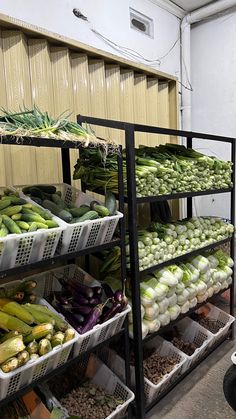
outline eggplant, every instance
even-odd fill
[[[85,320],[84,316],[78,313],[74,313],[72,314],[75,320],[78,324],[82,324]]]
[[[55,308],[64,315],[66,319],[70,324],[70,325],[74,327],[75,330],[79,330],[77,329],[79,328],[81,323],[79,323],[73,314],[68,310],[63,308],[63,306],[59,303],[58,302],[54,305],[54,309]]]
[[[92,289],[95,297],[96,296],[102,296],[103,290],[101,286],[96,286],[92,287]]]
[[[114,294],[111,288],[107,283],[103,283],[102,286],[103,289],[105,293],[108,298],[113,298],[114,296]]]
[[[116,301],[109,309],[103,319],[103,322],[105,322],[111,319],[112,318],[118,313],[122,311],[122,303]]]
[[[73,300],[79,304],[80,305],[89,305],[89,300],[80,294],[76,292],[73,292]]]
[[[117,290],[116,292],[115,290],[114,297],[115,301],[120,302],[120,304],[123,300],[124,295],[122,291],[121,290]]]
[[[72,300],[72,306],[70,307],[70,311],[73,313],[79,313],[83,315],[88,315],[91,311],[92,309],[93,308],[85,305],[80,305],[76,303],[75,304]]]
[[[68,281],[69,286],[73,289],[78,293],[82,294],[85,298],[92,298],[94,295],[93,289],[92,288],[88,286],[77,282],[73,280],[69,280],[71,281]]]
[[[100,304],[93,308],[93,309],[88,316],[82,327],[76,330],[81,334],[83,334],[87,332],[93,328],[98,322],[101,315],[102,315],[103,307],[105,307],[101,304]]]
[[[94,306],[99,305],[97,304],[101,304],[101,299],[99,298],[93,298],[89,300],[89,305]]]

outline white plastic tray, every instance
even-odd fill
[[[73,279],[81,283],[91,286],[99,285],[101,284],[79,267],[75,265],[67,265],[56,269],[43,272],[44,273],[37,274],[27,278],[35,280],[38,284],[36,290],[37,295],[45,298],[50,295],[52,291],[60,291],[62,287],[58,279],[62,278],[66,281]],[[120,331],[126,316],[131,310],[130,305],[122,312],[117,314],[111,319],[101,324],[96,325],[93,329],[87,332],[82,335],[78,334],[78,338],[74,348],[74,357],[84,352],[103,341],[109,338]]]
[[[47,229],[40,229],[34,232],[23,233],[21,234],[10,234],[6,237],[0,238],[0,269],[3,270],[8,269],[51,258],[53,257],[56,251],[59,240],[63,231],[66,227],[66,225],[62,220],[57,217],[53,216],[53,218],[57,223],[59,227]],[[24,199],[28,202],[32,202],[28,198],[24,196]],[[4,188],[0,188],[0,193],[2,192]]]
[[[63,254],[73,252],[94,246],[104,244],[111,241],[117,225],[120,218],[124,215],[118,211],[115,215],[93,220],[89,220],[81,223],[66,223],[66,228],[63,232],[60,239],[57,250],[58,253]],[[70,185],[64,183],[60,184],[53,184],[62,194],[62,198],[66,204],[73,204],[77,207],[83,204],[89,204],[95,199],[90,196],[82,192]],[[19,185],[14,187],[19,191],[24,187]],[[26,196],[22,193],[23,196]]]
[[[103,419],[120,419],[124,417],[127,410],[128,406],[134,399],[134,395],[132,391],[121,382],[113,372],[94,355],[91,355],[90,358],[79,364],[82,377],[88,377],[93,384],[104,389],[108,393],[113,395],[118,398],[123,400],[124,402],[120,405],[108,416]],[[61,404],[55,397],[48,387],[48,385],[40,386],[41,391],[46,395],[46,397],[51,404],[56,407],[59,407],[65,415],[65,419],[69,416],[69,413]],[[93,376],[91,377],[91,371],[93,371]]]
[[[69,356],[74,345],[78,338],[77,332],[75,332],[75,337],[71,340],[59,346],[54,347],[49,353],[40,357],[35,361],[29,361],[24,365],[9,373],[4,373],[0,368],[0,400],[1,400],[17,391],[22,387],[27,385],[48,373],[49,371],[53,370],[66,362]],[[0,286],[9,289],[21,283],[23,281],[11,281],[13,282]],[[56,312],[53,307],[51,307],[49,303],[43,299],[39,299],[37,303],[47,306],[51,311]]]

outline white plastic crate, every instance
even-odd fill
[[[148,405],[153,401],[169,386],[176,381],[176,380],[182,373],[184,369],[185,364],[187,361],[186,356],[169,342],[165,340],[159,336],[157,336],[145,345],[147,348],[154,349],[162,356],[176,356],[178,360],[178,364],[175,365],[170,373],[166,374],[163,378],[158,384],[154,384],[148,379],[144,376],[144,389],[145,395],[146,405]],[[112,369],[112,371],[120,377],[120,379],[125,380],[125,363],[124,359],[120,357],[117,353],[107,348],[103,348],[99,354],[100,358]],[[135,387],[135,370],[134,366],[131,366],[131,385],[134,390]]]
[[[95,286],[101,284],[79,267],[75,265],[68,265],[52,270],[46,271],[42,273],[27,277],[27,279],[34,279],[37,283],[36,294],[45,298],[50,295],[52,291],[60,291],[62,287],[59,281],[60,277],[67,281],[73,279],[89,286]],[[78,338],[74,348],[74,357],[84,352],[103,341],[109,338],[120,331],[124,322],[126,316],[131,310],[130,306],[129,306],[122,312],[117,314],[111,319],[101,324],[96,325],[93,329],[87,332],[82,335],[78,334]]]
[[[124,402],[118,406],[110,415],[103,419],[120,419],[124,417],[127,410],[129,404],[134,400],[134,396],[133,392],[120,381],[113,372],[94,355],[92,354],[90,357],[79,363],[79,371],[78,382],[81,377],[85,378],[87,377],[91,383],[103,389],[109,394],[111,394],[120,399]],[[63,419],[65,419],[69,416],[69,412],[65,409],[52,393],[47,384],[39,388],[46,397],[46,403],[51,406],[60,408],[64,414]]]
[[[213,333],[209,331],[205,328],[204,329],[208,331],[212,337],[211,345],[210,346],[214,345],[216,342],[226,336],[232,323],[235,321],[235,318],[229,314],[218,308],[212,304],[208,303],[204,306],[195,311],[199,314],[204,311],[204,312],[208,311],[208,314],[205,316],[208,318],[215,321],[217,326],[220,328],[218,332],[217,333]]]
[[[208,350],[212,343],[213,338],[210,332],[194,321],[187,317],[179,321],[176,325],[177,331],[180,332],[181,338],[186,341],[197,344],[199,346],[191,356],[188,355],[183,352],[187,360],[184,366],[183,371],[184,372],[192,366],[198,359],[202,357],[207,350]]]
[[[78,334],[79,333],[75,332],[75,337],[71,340],[67,342],[62,345],[54,347],[49,353],[40,357],[35,361],[29,361],[21,367],[9,373],[4,373],[0,368],[0,400],[14,393],[22,387],[27,385],[48,373],[49,371],[53,370],[66,362],[69,356],[74,345],[78,338]],[[14,281],[0,286],[8,289],[13,288],[19,284],[23,281]],[[45,300],[41,298],[36,302],[39,304],[46,305],[51,311],[56,312],[52,306]]]
[[[66,226],[64,222],[57,217],[53,216],[53,218],[57,223],[59,227],[48,229],[40,229],[34,232],[31,232],[19,234],[10,234],[6,237],[0,238],[0,269],[3,270],[12,268],[51,258],[54,256],[62,233]],[[27,202],[31,201],[26,197],[25,197],[24,198]],[[0,188],[0,193],[2,192],[4,188]]]
[[[115,215],[93,220],[89,220],[82,223],[74,223],[72,224],[66,223],[66,230],[63,231],[59,242],[57,251],[62,254],[73,252],[83,249],[107,243],[112,240],[119,219],[123,217],[123,214],[118,211]],[[73,204],[77,207],[83,204],[89,205],[94,199],[90,196],[82,192],[70,185],[64,183],[62,184],[53,184],[62,194],[62,198],[66,204]],[[22,190],[23,186],[14,186],[18,191]]]

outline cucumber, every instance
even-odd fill
[[[36,188],[43,192],[50,194],[52,194],[56,192],[56,187],[52,185],[49,185],[39,184],[37,185],[33,185],[27,186],[22,189],[22,192],[27,194],[31,193],[32,188]]]
[[[82,216],[88,212],[89,210],[90,212],[90,207],[88,206],[84,206],[82,207],[76,208],[72,208],[68,211],[72,214],[73,217],[77,218]]]
[[[59,226],[56,221],[52,220],[46,220],[45,223],[49,228],[55,228],[59,227]]]
[[[0,229],[0,237],[6,237],[9,233],[9,231],[7,227],[3,224]]]
[[[22,206],[18,205],[14,206],[11,206],[4,209],[0,211],[0,214],[2,214],[6,215],[10,217],[15,214],[20,213],[22,209]]]
[[[41,199],[43,199],[44,198],[43,193],[37,186],[33,186],[31,187],[30,187],[28,192],[25,192],[25,188],[22,189],[23,193],[29,194],[33,196],[35,196]]]
[[[10,206],[11,202],[11,200],[9,199],[4,199],[6,200],[1,200],[0,203],[0,210],[2,210]]]
[[[59,207],[62,209],[65,209],[66,207],[65,203],[58,194],[52,194],[51,197],[52,201]]]
[[[11,204],[17,205],[21,205],[26,204],[26,201],[22,198],[14,196],[8,196],[8,200],[9,198],[11,202]]]
[[[107,192],[105,196],[105,206],[109,211],[110,215],[115,215],[117,210],[117,204],[116,199],[114,195],[111,191],[107,191]]]
[[[63,210],[55,204],[55,203],[48,200],[44,200],[43,203],[43,207],[47,208],[49,210],[54,214],[65,221],[65,222],[70,223],[70,222],[73,218],[69,211]]]
[[[30,227],[30,225],[24,221],[16,221],[16,223],[20,228],[20,229],[28,231]]]
[[[46,209],[41,208],[35,205],[32,205],[32,211],[33,211],[38,214],[43,218],[46,220],[50,220],[52,219],[52,215],[51,212]]]
[[[35,214],[31,208],[23,206],[22,209],[22,214]]]
[[[16,213],[18,214],[14,214],[11,216],[12,220],[17,221],[21,220],[22,214],[20,213]]]
[[[37,197],[32,197],[30,196],[31,199],[35,202],[40,205],[42,205],[42,201],[43,202],[41,198]]]
[[[44,223],[36,222],[37,228],[38,229],[48,229],[48,225]]]
[[[19,226],[8,216],[3,214],[2,217],[3,222],[4,224],[11,233],[16,234],[21,234],[21,230]]]
[[[32,222],[31,224],[30,222],[30,226],[28,232],[32,232],[37,231],[37,223],[36,222]]]
[[[22,214],[22,218],[20,218],[24,221],[28,222],[32,222],[45,223],[45,219],[43,218],[38,214]]]
[[[2,216],[0,214],[0,228],[2,225]]]
[[[93,201],[90,203],[90,207],[92,211],[93,210],[97,212],[101,217],[105,217],[110,215],[110,213],[108,209],[104,206],[100,205],[97,201]]]
[[[82,222],[92,220],[99,218],[99,216],[97,212],[93,210],[92,210],[88,212],[82,216],[77,219],[77,222]]]

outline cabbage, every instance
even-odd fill
[[[140,290],[141,302],[144,307],[153,305],[157,297],[157,294],[154,289],[147,285],[147,284],[143,282],[141,283],[140,284]]]
[[[177,285],[178,283],[178,279],[167,269],[165,268],[158,271],[154,272],[155,277],[159,280],[159,282],[167,286],[172,287]]]
[[[201,272],[190,263],[188,262],[187,261],[186,266],[189,270],[191,273],[191,282],[195,282],[199,279],[200,273]]]
[[[219,262],[217,258],[215,257],[213,256],[215,255],[210,255],[206,257],[208,258],[206,259],[208,259],[210,263],[210,267],[213,268],[217,268],[217,267],[219,264]]]
[[[182,269],[184,274],[183,275],[182,282],[186,285],[190,283],[192,279],[192,275],[190,269],[188,269],[188,268],[185,264],[181,264],[181,269]]]
[[[227,278],[231,276],[233,272],[233,271],[230,267],[226,265],[227,266],[225,266],[221,269],[227,274]]]
[[[183,294],[178,295],[177,298],[177,303],[180,305],[186,304],[185,303],[189,298],[189,291],[188,293],[187,289],[184,289],[182,293]]]
[[[190,305],[189,301],[186,301],[181,307],[181,313],[183,314],[189,311]]]
[[[213,285],[214,293],[218,293],[220,291],[221,287],[221,283],[219,282],[218,282]]]
[[[181,282],[177,285],[175,292],[177,295],[179,294],[183,294],[182,293],[185,288],[185,285]]]
[[[194,284],[196,285],[198,290],[198,294],[201,295],[205,293],[207,289],[207,285],[205,284],[206,283],[200,280],[199,280]]]
[[[169,289],[169,290],[166,296],[168,298],[169,298],[175,294],[176,288],[177,287],[172,287],[170,288]]]
[[[214,289],[212,285],[211,287],[208,288],[207,293],[208,294],[208,298],[211,298],[214,293]]]
[[[158,318],[159,322],[160,320],[161,326],[165,326],[170,323],[170,314],[167,312],[163,313],[165,314],[160,314]]]
[[[226,280],[228,285],[229,286],[232,282],[232,277],[230,277]]]
[[[166,296],[169,291],[169,289],[166,285],[158,283],[156,287],[155,286],[155,291],[157,295],[157,301],[159,302],[163,300]]]
[[[160,302],[158,303],[159,309],[159,313],[162,314],[166,312],[168,308],[169,304],[169,300],[166,298],[165,298]]]
[[[198,303],[202,303],[203,302],[208,298],[208,295],[207,290],[205,293],[197,296],[197,299]]]
[[[199,255],[195,257],[194,257],[191,262],[197,269],[204,273],[205,272],[210,268],[210,264],[209,260],[206,257]]]
[[[169,306],[172,306],[176,304],[177,302],[177,296],[178,295],[174,294],[172,296],[168,298]]]
[[[159,308],[158,304],[154,303],[153,305],[149,307],[145,307],[145,310],[144,319],[147,320],[151,321],[158,317],[159,312]]]
[[[168,308],[168,312],[170,315],[170,317],[171,321],[176,320],[176,319],[179,315],[181,311],[181,309],[179,305],[175,304],[176,305],[171,306]]]
[[[161,325],[161,324],[158,318],[154,319],[150,321],[151,320],[147,320],[144,318],[143,322],[145,326],[147,326],[149,333],[153,333],[159,330]]]
[[[198,301],[197,302],[197,298],[195,296],[193,299],[189,300],[190,309],[191,308],[192,308],[196,306]]]
[[[132,310],[128,313],[128,319],[130,324],[133,323],[133,317]],[[145,310],[142,304],[141,305],[141,320],[143,319],[145,312]],[[130,299],[127,300],[129,300],[129,304],[131,307],[132,308],[132,303]]]
[[[144,319],[142,322],[142,338],[144,339],[147,335],[149,331],[148,326],[144,323]],[[128,328],[129,330],[129,335],[132,340],[134,338],[133,331],[133,324],[130,324]]]
[[[228,288],[228,284],[226,279],[221,285],[221,289],[223,289]]]
[[[182,280],[183,274],[183,272],[181,268],[177,265],[170,265],[169,267],[168,265],[168,270],[175,276],[178,281],[178,282]]]

